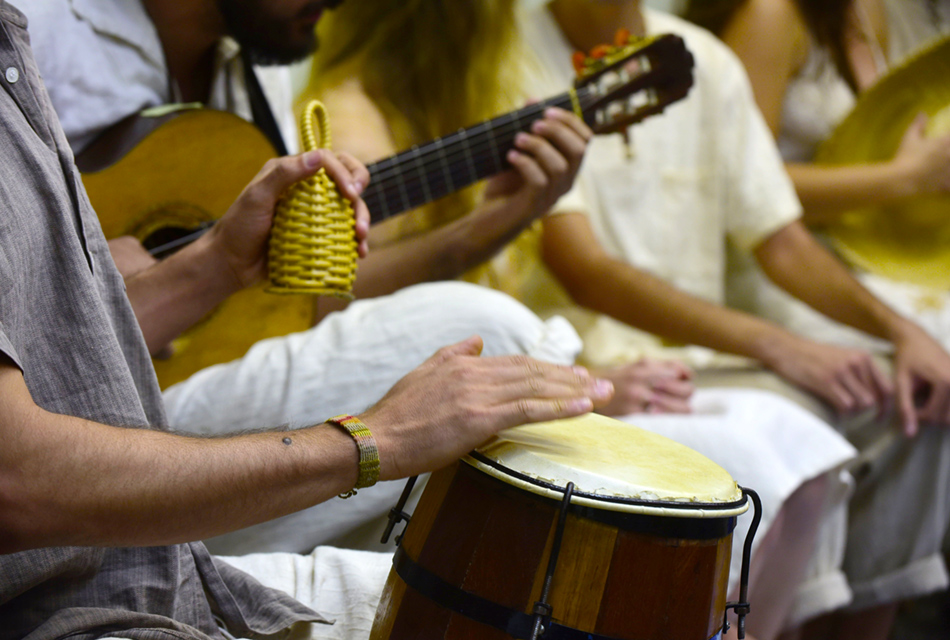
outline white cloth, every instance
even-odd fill
[[[484,355],[524,354],[565,365],[573,362],[582,345],[572,327],[560,317],[542,321],[524,306],[502,293],[466,283],[442,282],[414,286],[385,297],[356,301],[346,311],[330,315],[309,331],[259,342],[240,360],[211,367],[166,390],[164,395],[170,424],[181,430],[210,435],[272,425],[307,426],[338,413],[358,413],[377,401],[399,379],[442,347],[479,333],[485,344]],[[240,554],[255,551],[309,551],[316,545],[332,541],[346,543],[346,534],[387,513],[400,494],[403,482],[392,482],[361,490],[355,497],[345,500],[334,499],[314,508],[207,541],[214,553]]]
[[[844,554],[843,524],[852,478],[842,469],[855,455],[855,449],[814,415],[776,394],[750,389],[698,389],[691,402],[692,415],[630,415],[623,420],[686,445],[718,463],[740,484],[756,491],[762,500],[762,520],[753,544],[753,558],[782,505],[804,482],[829,473],[830,486],[826,520],[830,522],[830,533],[819,537],[821,562],[811,567],[808,583],[803,588],[790,618],[793,624],[849,603],[852,597],[844,575],[838,570]],[[734,535],[728,593],[736,593],[741,565],[743,544],[751,522],[751,514],[740,516]]]
[[[159,36],[140,0],[30,0],[21,7],[28,19],[34,55],[53,103],[74,153],[79,153],[108,127],[146,108],[178,101],[173,92]],[[232,38],[223,38],[218,48],[208,107],[234,113],[248,121],[252,119],[239,46]],[[299,149],[298,134],[292,108],[293,95],[289,68],[275,66],[254,68],[290,153]]]
[[[253,576],[266,586],[282,590],[305,604],[319,608],[335,624],[298,624],[285,640],[366,640],[369,636],[383,587],[392,565],[392,554],[319,547],[307,555],[272,553],[218,558]]]
[[[679,288],[714,303],[724,303],[728,246],[746,253],[775,232],[799,218],[800,206],[768,130],[756,107],[741,63],[726,47],[707,32],[674,16],[648,10],[644,11],[649,34],[671,32],[682,36],[696,61],[695,82],[687,98],[629,129],[629,148],[620,135],[600,136],[591,143],[575,190],[559,202],[555,212],[586,212],[601,244],[609,253],[672,283]],[[566,309],[553,300],[549,309],[532,308],[542,315],[565,314],[577,327],[585,343],[582,359],[597,364],[611,364],[661,352],[702,367],[709,363],[711,351],[695,347],[672,354],[658,339],[605,317],[583,312],[562,296]],[[570,63],[572,50],[545,6],[523,14],[522,26],[529,43],[559,88],[568,85],[574,74]]]

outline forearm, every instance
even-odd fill
[[[454,279],[474,267],[488,260],[519,234],[528,225],[523,216],[514,216],[501,207],[483,203],[470,213],[435,230],[396,240],[384,246],[376,245],[367,257],[360,262],[358,275],[353,292],[357,298],[366,298],[388,294],[413,284]]]
[[[818,226],[834,222],[845,212],[857,208],[887,204],[909,197],[914,193],[913,182],[909,174],[893,161],[869,164],[833,166],[797,163],[786,165],[804,209],[803,217],[806,224]]]
[[[841,262],[820,245],[800,224],[795,223],[768,238],[755,252],[757,260],[768,277],[781,288],[821,313],[837,321],[875,336],[892,342],[898,339],[907,328],[908,321],[894,312],[860,284]]]
[[[636,328],[675,342],[696,345],[761,361],[769,366],[777,345],[782,345],[798,339],[779,327],[750,315],[711,303],[684,292],[665,281],[625,263],[608,258],[597,265],[592,265],[582,281],[567,288],[575,300],[583,306],[607,315]]]
[[[117,428],[46,412],[34,406],[6,433],[6,442],[16,444],[0,452],[3,498],[0,552],[45,546],[79,545],[110,546],[149,546],[196,540],[264,521],[316,504],[352,487],[356,480],[357,450],[352,439],[335,426],[321,425],[300,431],[263,433],[223,439],[197,439],[148,430]]]
[[[183,332],[192,326],[230,295],[241,288],[207,234],[179,252],[147,269],[138,272],[126,278],[127,293],[149,349],[154,354]]]

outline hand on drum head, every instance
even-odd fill
[[[594,379],[584,368],[553,365],[524,356],[481,358],[482,340],[476,336],[444,348],[398,382],[379,403],[360,416],[376,438],[380,460],[380,480],[396,479],[442,468],[482,444],[498,431],[523,424],[565,418],[587,413],[610,399],[614,389],[609,381]]]
[[[621,416],[637,413],[661,414],[666,413],[691,413],[689,401],[695,389],[692,381],[693,373],[691,369],[680,362],[644,358],[635,362],[612,368],[591,371],[594,375],[610,380],[613,384],[615,391],[612,401],[597,409],[599,413],[610,416]]]

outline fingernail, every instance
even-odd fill
[[[572,399],[569,403],[569,408],[571,412],[584,413],[589,412],[593,410],[593,404],[591,400],[587,398],[578,398],[576,399]]]
[[[519,132],[515,137],[515,144],[522,145],[526,143],[528,139],[528,135],[523,132]]]
[[[320,150],[313,150],[306,152],[303,156],[303,160],[305,168],[311,169],[317,167],[320,163],[322,158],[322,154]]]
[[[572,372],[579,376],[584,377],[589,377],[589,372],[586,367],[576,365],[572,367]]]
[[[538,120],[533,122],[531,126],[531,130],[537,133],[539,133],[543,131],[546,125],[543,120]]]
[[[613,392],[614,388],[612,383],[608,380],[602,379],[598,379],[595,383],[595,393],[598,397],[602,398],[610,396]]]

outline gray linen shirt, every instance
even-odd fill
[[[25,16],[4,1],[0,0],[0,171],[0,350],[20,368],[35,403],[49,411],[132,428],[166,428],[161,396],[143,340],[96,217],[86,197],[70,151],[41,82],[29,46]],[[201,543],[163,547],[133,548],[47,548],[0,556],[0,639],[50,640],[67,636],[80,640],[112,635],[138,640],[221,638],[219,620],[233,634],[252,638],[279,635],[296,620],[321,621],[321,617],[283,593],[266,589],[252,578],[213,558]]]

